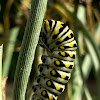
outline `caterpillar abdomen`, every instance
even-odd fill
[[[57,96],[61,94],[64,90],[65,89],[65,85],[68,81],[70,79],[72,70],[74,66],[74,62],[76,54],[77,44],[74,38],[74,34],[69,28],[69,27],[62,22],[58,21],[50,20],[45,20],[43,24],[43,25],[39,40],[39,43],[42,47],[47,49],[47,55],[42,55],[41,60],[42,60],[42,64],[39,64],[38,69],[39,67],[40,74],[37,78],[37,85],[33,86],[34,93],[33,98],[32,100],[57,100]]]

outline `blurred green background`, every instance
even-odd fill
[[[77,53],[77,57],[75,61],[75,66],[72,73],[72,76],[69,82],[66,86],[66,88],[65,92],[61,95],[60,95],[58,100],[100,100],[100,1],[98,0],[48,0],[48,5],[46,14],[44,19],[50,19],[59,20],[65,23],[74,31],[76,40],[77,40],[78,46]],[[4,44],[3,59],[3,77],[6,76],[8,77],[6,88],[6,100],[11,100],[12,96],[13,83],[16,66],[17,61],[20,49],[24,31],[28,16],[29,16],[29,12],[31,4],[31,0],[0,0],[0,45]],[[29,98],[30,95],[32,91],[32,85],[36,75],[38,74],[37,67],[37,65],[41,62],[40,58],[43,53],[47,52],[45,51],[39,46],[37,46],[35,58],[33,62],[33,68],[30,75],[29,82],[27,90],[27,97]]]

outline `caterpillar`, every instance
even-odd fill
[[[65,87],[65,85],[68,81],[70,79],[72,70],[74,66],[74,62],[76,55],[77,44],[74,37],[74,33],[72,31],[67,25],[60,21],[50,20],[45,20],[42,27],[39,39],[39,43],[42,47],[47,49],[47,55],[42,55],[41,60],[42,60],[42,64],[39,64],[38,67],[40,74],[37,78],[37,85],[34,85],[33,88],[34,93],[33,96],[32,100],[57,100],[58,95],[59,95],[64,91]]]

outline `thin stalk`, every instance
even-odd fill
[[[46,9],[47,4],[47,0],[32,0],[31,4],[31,8],[28,20],[26,26],[23,39],[21,47],[21,50],[19,55],[17,64],[16,69],[14,83],[13,96],[13,100],[25,100],[25,95],[28,81],[32,65],[32,64],[34,57],[35,51],[38,41],[41,28],[42,24]]]
[[[80,100],[82,99],[83,91],[82,91],[84,89],[84,90],[87,90],[87,92],[90,95],[87,97],[87,95],[86,95],[86,98],[89,98],[89,100],[92,100],[92,98],[86,85],[86,80],[84,79],[84,74],[83,73],[81,65],[82,66],[82,60],[79,52],[79,48],[77,48],[77,63],[78,63],[76,67],[77,67],[77,70],[79,70],[79,73],[78,74],[80,74],[79,76],[80,76],[80,84],[79,84],[79,90],[76,89],[75,96],[76,96],[76,99],[78,97],[79,98],[80,95]],[[78,4],[75,5],[75,11],[74,11],[74,25],[73,26],[74,26],[74,33],[75,33],[75,36],[78,43],[78,34],[77,33],[78,33],[78,23],[77,23],[77,9],[78,9]],[[76,93],[76,92],[78,92]],[[82,88],[83,87],[83,88]],[[86,92],[86,91],[85,91]],[[90,97],[90,98],[89,98]],[[73,99],[72,100],[73,100]]]
[[[2,56],[3,50],[3,46],[4,45],[0,46],[0,100],[4,99],[2,97]]]
[[[98,100],[100,97],[100,77],[99,79],[100,73],[100,64],[99,59],[98,59],[94,49],[92,45],[89,40],[85,37],[85,41],[87,46],[88,52],[89,52],[92,59],[92,61],[94,64],[95,72],[94,70],[95,74],[97,83],[98,91]]]
[[[76,90],[75,87],[77,86],[75,85],[75,81],[74,81],[75,79],[73,80],[73,89],[75,89],[75,92],[73,93],[73,96],[72,96],[71,100],[74,100],[74,98],[77,99],[79,98],[79,100],[81,100],[82,99],[82,88],[84,86],[85,82],[84,80],[83,72],[82,73],[81,64],[82,64],[82,58],[80,57],[80,54],[79,54],[79,48],[77,48],[77,57],[76,60],[77,60],[77,63],[76,66],[75,66],[76,68],[75,68],[76,70],[73,70],[76,71],[76,72],[73,73],[76,73],[76,76],[79,79],[79,82],[76,81],[76,84],[78,84],[78,86]],[[78,44],[78,34],[77,33],[78,33],[78,23],[77,23],[77,10],[78,10],[78,4],[75,5],[75,10],[73,16],[74,16],[74,24],[73,27],[74,27],[74,33],[75,33],[75,37]],[[80,74],[80,76],[77,76],[77,74]],[[73,98],[73,97],[75,97]]]
[[[6,55],[3,65],[3,77],[8,76],[11,62],[12,57],[15,45],[18,34],[19,30],[19,27],[16,27],[12,29],[10,33],[10,36],[8,40],[7,47],[5,53],[5,57]]]
[[[84,84],[84,89],[85,95],[87,100],[93,100],[93,99],[89,91],[87,86],[85,85]]]

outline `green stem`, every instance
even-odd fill
[[[42,24],[46,9],[47,4],[47,0],[32,0],[32,3],[29,17],[27,22],[26,27],[24,34],[23,40],[22,42],[21,49],[18,60],[16,68],[14,83],[13,98],[13,100],[25,100],[25,96],[28,80],[30,73],[32,64],[34,57],[36,47],[38,42],[39,36],[39,35],[41,28]]]
[[[4,45],[0,46],[0,100],[2,100],[2,56],[3,50],[3,46]]]
[[[74,94],[74,98],[71,99],[74,100],[74,98],[79,98],[80,97],[80,99],[82,99],[83,91],[82,90],[84,89],[84,92],[87,92],[88,93],[88,95],[86,95],[86,98],[89,98],[89,100],[92,100],[92,98],[87,87],[87,88],[86,81],[84,77],[84,74],[83,73],[81,65],[82,66],[82,59],[79,52],[79,48],[77,48],[77,66],[76,67],[77,67],[77,70],[73,70],[76,71],[77,74],[79,74],[80,77],[79,78],[81,79],[79,80],[80,81],[80,84],[79,83],[77,83],[78,84],[78,86]],[[77,8],[78,8],[78,4],[75,5],[75,11],[74,11],[74,25],[73,26],[74,26],[74,33],[75,33],[75,36],[78,43],[78,34],[77,33],[78,33],[78,23],[77,23]],[[73,87],[75,89],[76,86],[75,87]],[[85,91],[86,89],[87,91]],[[77,71],[78,70],[78,71]],[[75,77],[76,78],[76,77]],[[74,85],[74,84],[73,84]]]
[[[18,34],[19,30],[19,27],[16,27],[12,29],[10,33],[10,38],[9,36],[7,47],[5,53],[6,57],[3,64],[3,77],[8,76],[11,62],[12,57],[15,45]]]

